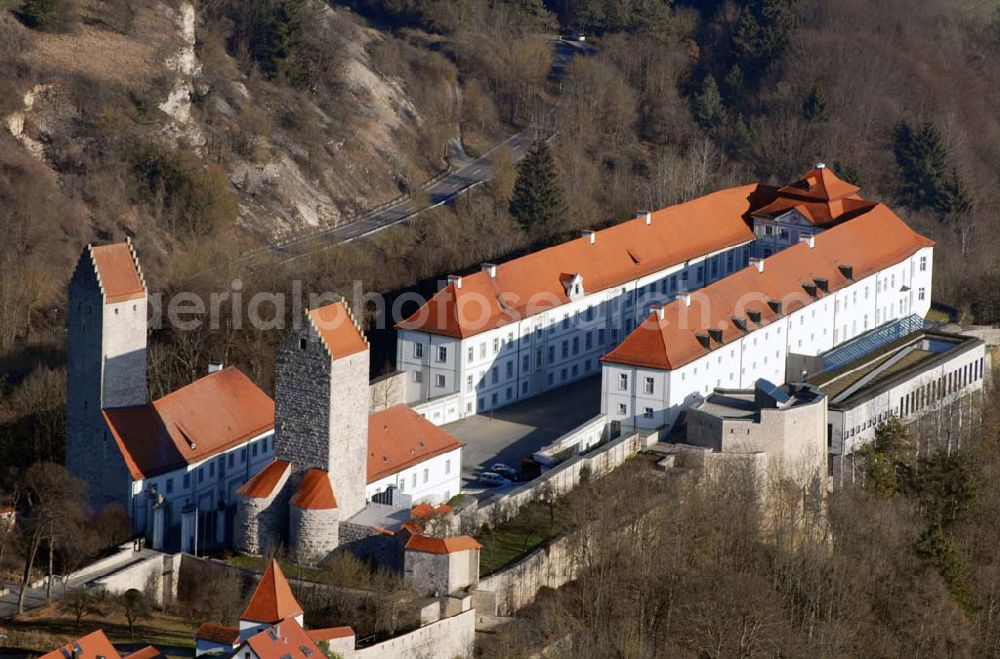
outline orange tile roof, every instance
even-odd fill
[[[41,659],[96,659],[101,656],[107,659],[122,659],[120,655],[107,638],[103,631],[99,629],[74,641],[43,655]],[[76,652],[76,647],[80,648],[81,652]]]
[[[239,628],[225,626],[212,623],[203,623],[199,628],[195,634],[195,638],[221,644],[225,644],[234,647],[239,643]]]
[[[847,220],[872,208],[876,203],[854,196],[828,201],[820,201],[814,202],[785,197],[779,197],[770,203],[752,212],[754,216],[770,218],[776,217],[785,213],[792,209],[796,210],[812,224],[816,226],[826,226],[836,222]]]
[[[156,648],[154,646],[148,645],[131,653],[124,655],[125,659],[162,659],[165,655]]]
[[[344,301],[340,301],[307,312],[307,316],[332,358],[343,358],[362,351],[368,349],[368,344],[360,330],[356,325],[350,310]]]
[[[284,621],[270,628],[264,630],[247,639],[246,643],[258,659],[321,659],[326,656],[293,617]]]
[[[236,494],[251,498],[269,498],[291,466],[289,462],[276,460],[265,467],[236,490]]]
[[[326,510],[338,508],[328,473],[322,470],[310,469],[303,476],[290,500],[290,504],[301,509],[318,510]]]
[[[569,302],[565,283],[570,276],[581,274],[585,291],[592,292],[606,289],[711,252],[751,241],[754,237],[745,217],[752,206],[761,205],[756,184],[714,192],[697,199],[653,212],[650,226],[640,217],[596,232],[595,243],[583,237],[531,253],[497,266],[495,280],[484,271],[461,277],[461,285],[450,283],[407,319],[397,324],[398,328],[464,338]]]
[[[818,234],[813,249],[803,242],[788,248],[766,259],[763,273],[752,265],[692,293],[689,308],[680,300],[665,305],[662,321],[655,311],[618,346],[603,357],[601,361],[668,370],[679,367],[747,334],[731,321],[733,316],[747,318],[747,310],[760,312],[760,327],[779,319],[767,300],[783,301],[782,311],[787,314],[809,304],[813,299],[804,287],[818,277],[827,279],[829,291],[834,292],[912,255],[916,250],[934,245],[932,241],[916,233],[884,205],[879,204],[865,214]],[[709,329],[721,329],[721,343],[706,334]],[[840,269],[841,265],[853,267],[852,279],[848,279]],[[756,329],[756,325],[748,319],[749,329]],[[707,339],[711,347],[707,348],[701,343]]]
[[[338,627],[326,628],[322,629],[306,630],[307,635],[316,643],[330,640],[350,637],[356,635],[351,626],[340,626]]]
[[[240,619],[256,623],[275,624],[303,614],[303,610],[295,598],[288,583],[277,561],[272,559],[268,567],[265,571]]]
[[[797,181],[793,183],[779,188],[778,194],[815,200],[829,201],[852,195],[860,191],[859,187],[844,181],[836,176],[829,167],[818,166],[812,168]]]
[[[482,545],[471,536],[465,535],[446,538],[437,538],[414,534],[409,537],[404,545],[406,549],[427,553],[440,554],[448,554],[471,549],[481,549]]]
[[[147,294],[138,263],[130,242],[99,246],[89,246],[91,256],[104,297],[105,303],[116,303],[143,297]]]
[[[103,411],[104,417],[132,475],[136,479],[154,476],[209,457],[273,429],[274,425],[274,401],[238,369],[231,367],[210,374],[145,406],[107,409]]]
[[[397,405],[372,414],[368,418],[368,451],[367,476],[369,484],[412,465],[442,454],[461,448],[465,444],[429,421],[405,405]],[[455,465],[456,470],[461,465]]]

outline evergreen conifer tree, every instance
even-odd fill
[[[518,168],[518,173],[509,205],[509,213],[525,230],[536,236],[543,236],[558,233],[565,225],[567,211],[555,164],[545,140],[540,139],[535,141],[527,155]]]

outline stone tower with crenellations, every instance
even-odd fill
[[[129,494],[124,484],[119,492],[116,484],[129,482],[129,478],[109,478],[111,470],[127,472],[120,453],[109,435],[102,413],[104,409],[147,404],[146,362],[147,342],[147,290],[133,245],[129,242],[99,246],[89,245],[83,250],[69,285],[67,323],[67,371],[66,464],[68,471],[88,482],[90,503],[95,510],[110,505],[126,506]]]
[[[275,462],[270,475],[253,479],[240,489],[236,543],[239,550],[248,553],[263,553],[286,528],[288,544],[299,560],[315,563],[339,545],[339,526],[366,506],[369,393],[369,346],[345,302],[341,301],[308,311],[303,323],[286,334],[276,356],[275,416]]]

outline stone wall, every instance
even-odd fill
[[[290,509],[289,518],[289,542],[292,553],[298,563],[306,565],[318,565],[339,545],[339,512],[337,508],[321,510],[303,509],[293,505]]]
[[[305,327],[288,331],[276,353],[275,374],[275,459],[290,462],[295,470],[303,471],[312,468],[327,471],[329,466],[329,417],[331,386],[330,378],[331,360],[322,342],[306,320]],[[340,493],[335,491],[335,496],[339,499]]]
[[[93,582],[93,586],[103,589],[112,594],[122,593],[130,589],[135,589],[146,592],[151,590],[156,606],[163,606],[176,600],[182,554],[157,554],[107,575]]]
[[[287,539],[289,524],[288,514],[289,504],[289,469],[282,478],[271,497],[257,498],[239,496],[234,520],[233,539],[235,548],[242,553],[252,555],[264,555],[272,539],[282,543]]]
[[[374,413],[406,402],[406,371],[394,371],[394,372],[381,376],[371,381],[369,386],[370,398],[370,412]]]
[[[339,510],[345,520],[365,507],[366,497],[368,450],[368,408],[370,401],[368,380],[369,370],[369,354],[368,349],[342,359],[334,360],[332,365],[329,424],[328,470]]]
[[[373,560],[379,565],[396,572],[403,572],[403,549],[395,537],[383,535],[366,526],[347,522],[342,522],[339,529],[340,547],[347,549],[360,558]]]
[[[403,576],[406,583],[412,587],[419,595],[431,597],[442,597],[453,591],[449,587],[450,564],[452,554],[439,554],[409,550],[405,551]]]
[[[577,566],[573,557],[581,541],[580,534],[561,537],[538,549],[510,567],[482,579],[479,583],[477,592],[474,598],[477,614],[487,620],[492,616],[511,616],[519,609],[532,603],[542,587],[558,588],[575,579]],[[488,609],[495,604],[494,610]]]
[[[474,649],[476,611],[469,610],[449,618],[445,618],[408,633],[362,649],[356,650],[353,655],[357,659],[451,659],[457,657],[472,657]]]

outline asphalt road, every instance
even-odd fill
[[[477,492],[483,489],[477,482],[478,474],[496,463],[501,462],[518,469],[522,460],[559,437],[600,413],[600,376],[595,376],[559,388],[545,394],[484,414],[472,416],[441,427],[467,444],[463,449],[462,468],[463,491]],[[500,490],[493,489],[490,494]]]

